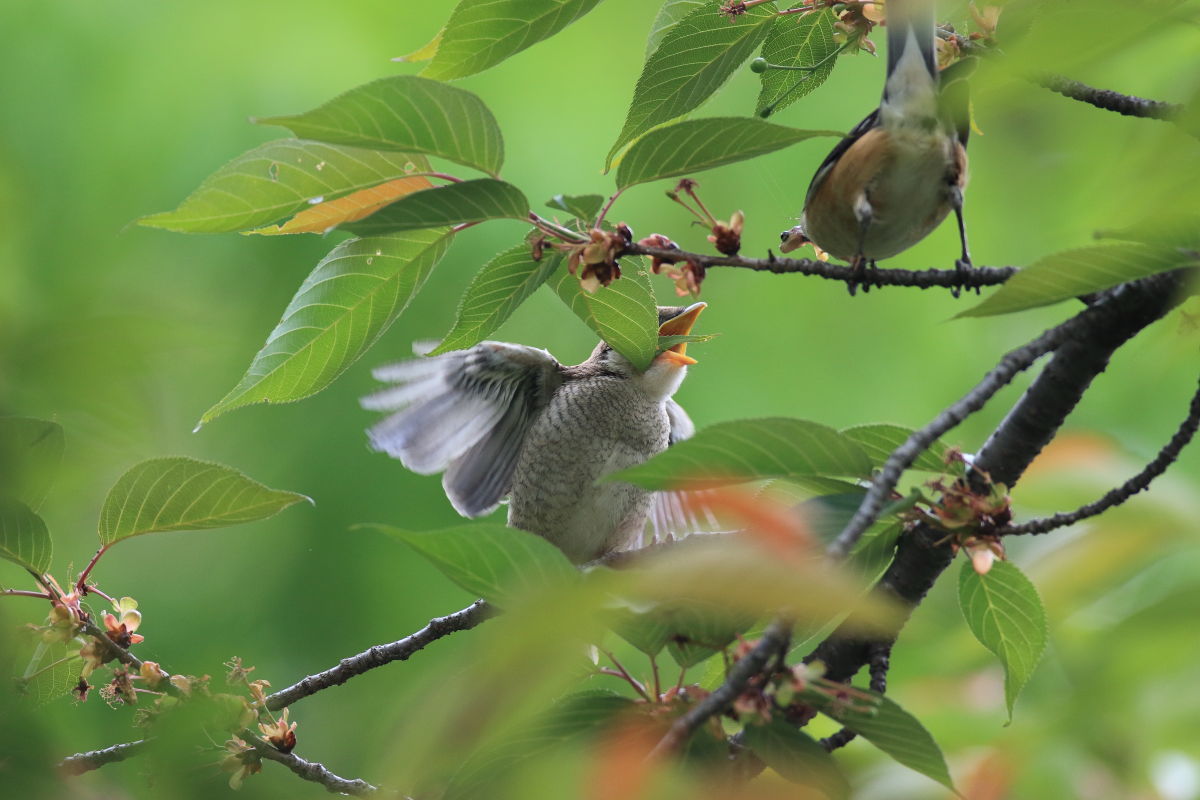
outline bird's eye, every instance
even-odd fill
[[[790,237],[791,231],[789,230],[785,230],[780,233],[780,237],[781,243],[787,243]]]

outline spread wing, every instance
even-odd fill
[[[482,342],[474,347],[437,356],[401,362],[375,369],[374,378],[393,385],[361,399],[363,408],[392,413],[367,431],[372,448],[397,458],[408,468],[423,475],[445,471],[442,484],[454,508],[465,517],[479,517],[492,511],[510,490],[513,471],[529,426],[563,380],[561,366],[546,350],[497,342]]]
[[[649,519],[651,523],[650,533],[654,542],[673,538],[678,538],[697,533],[718,531],[720,525],[704,503],[705,492],[666,491],[654,493]],[[695,431],[695,425],[681,406],[673,399],[668,399],[665,404],[670,426],[668,447],[691,437]]]

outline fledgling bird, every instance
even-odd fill
[[[866,265],[902,252],[931,233],[954,210],[963,250],[955,266],[962,275],[972,267],[963,218],[963,191],[968,179],[966,146],[970,127],[966,81],[958,77],[969,72],[975,61],[961,61],[939,76],[935,53],[934,0],[890,0],[887,4],[887,73],[881,104],[837,144],[817,170],[808,188],[799,225],[781,234],[783,253],[809,242],[852,265],[860,277]]]
[[[368,431],[371,446],[396,458],[415,473],[430,474],[444,471],[442,485],[453,507],[466,518],[489,514],[508,495],[508,525],[540,535],[559,547],[573,561],[581,564],[630,545],[644,532],[648,517],[680,519],[675,499],[623,482],[596,483],[605,474],[640,463],[693,433],[694,425],[673,397],[694,359],[686,355],[686,343],[660,352],[645,371],[640,371],[609,345],[602,341],[583,364],[563,366],[546,350],[521,345],[486,341],[465,350],[383,366],[373,372],[377,379],[396,384],[363,398],[364,408],[392,413]],[[705,303],[659,309],[660,335],[688,334]]]

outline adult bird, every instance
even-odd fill
[[[881,104],[840,141],[818,168],[808,188],[799,224],[781,235],[784,253],[811,241],[822,250],[850,263],[860,281],[866,265],[895,255],[916,244],[935,229],[953,209],[955,213],[963,252],[955,264],[961,276],[972,267],[963,218],[963,194],[968,178],[966,147],[969,131],[969,102],[965,78],[974,67],[974,59],[963,60],[940,75],[934,53],[935,29],[933,0],[890,0],[887,4],[887,71]]]
[[[687,356],[684,342],[660,352],[643,372],[605,342],[600,342],[586,361],[575,366],[563,366],[548,351],[521,345],[486,341],[465,350],[383,366],[373,372],[378,380],[394,384],[362,399],[364,408],[392,413],[368,431],[371,446],[400,460],[408,469],[421,474],[444,472],[442,483],[449,501],[462,516],[475,518],[492,512],[508,495],[508,525],[540,535],[559,547],[573,562],[583,563],[630,545],[644,532],[648,518],[679,520],[677,501],[667,496],[654,497],[645,489],[623,482],[596,482],[605,474],[640,463],[694,432],[690,418],[672,398],[695,359]],[[659,309],[659,335],[688,334],[705,303]]]

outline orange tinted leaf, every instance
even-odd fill
[[[1060,434],[1039,454],[1026,471],[1025,476],[1050,474],[1058,471],[1098,465],[1112,465],[1119,459],[1116,447],[1112,439],[1095,433],[1085,432]]]
[[[264,227],[249,232],[254,234],[273,235],[304,233],[323,233],[342,224],[353,222],[365,218],[401,197],[416,191],[432,188],[433,184],[425,177],[406,177],[396,179],[371,187],[357,191],[332,201],[318,203],[298,213],[284,224]]]
[[[628,800],[643,797],[655,773],[661,766],[661,759],[648,757],[666,732],[665,726],[657,720],[631,716],[625,722],[607,731],[597,744],[595,750],[594,770],[588,783],[588,800],[607,800],[612,797]]]

